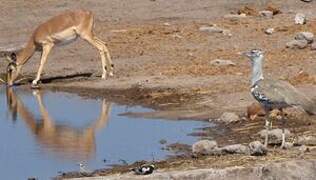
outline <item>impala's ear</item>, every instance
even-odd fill
[[[7,53],[5,56],[7,61],[10,63],[14,62],[15,64],[16,60],[16,55],[14,52],[9,55]]]
[[[14,52],[10,54],[10,57],[13,62],[16,62],[16,56],[17,58],[16,53],[15,54]]]

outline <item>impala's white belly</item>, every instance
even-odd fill
[[[78,34],[76,32],[74,27],[73,27],[66,29],[60,32],[56,33],[52,35],[51,34],[51,39],[59,45],[67,44],[73,42],[78,36]]]

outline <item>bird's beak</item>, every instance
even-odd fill
[[[248,51],[244,51],[246,52],[238,52],[238,55],[248,57],[250,57],[250,52]]]

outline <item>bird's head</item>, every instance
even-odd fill
[[[247,57],[252,61],[259,61],[263,59],[263,56],[264,52],[262,50],[258,49],[252,49],[252,50],[241,53],[242,55]]]

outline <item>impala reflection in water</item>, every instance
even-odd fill
[[[7,88],[6,90],[7,104],[13,120],[17,120],[17,115],[19,115],[21,120],[23,120],[27,126],[27,127],[34,136],[41,147],[46,149],[54,153],[59,157],[64,158],[78,160],[86,160],[90,157],[94,155],[96,147],[95,136],[95,132],[100,129],[106,126],[108,120],[108,116],[111,109],[111,103],[107,103],[105,99],[102,100],[101,107],[101,112],[99,118],[94,121],[89,125],[82,129],[75,128],[68,125],[56,124],[53,118],[49,114],[43,102],[42,97],[42,93],[38,90],[33,90],[33,95],[35,98],[41,115],[41,119],[36,119],[34,115],[30,112],[20,99],[15,93],[13,88]]]

